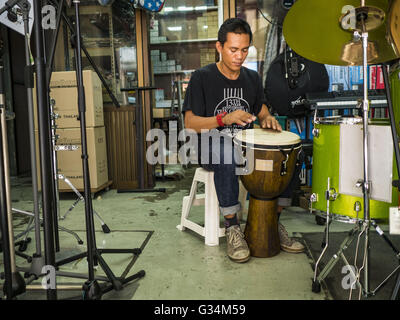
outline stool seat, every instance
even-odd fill
[[[181,223],[176,227],[182,231],[187,228],[195,232],[204,237],[205,244],[211,246],[215,246],[219,245],[219,238],[225,236],[225,228],[220,228],[220,214],[219,205],[214,183],[214,172],[206,170],[202,168],[197,168],[195,172],[189,195],[183,198],[182,207]],[[200,205],[204,205],[204,227],[188,219],[191,207]],[[239,201],[241,204],[241,211],[237,215],[239,220],[240,220],[245,209],[245,204],[247,192],[241,183],[239,178]],[[205,183],[205,194],[197,194],[198,183]]]

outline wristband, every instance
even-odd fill
[[[222,120],[222,118],[228,113],[226,112],[221,112],[223,113],[219,113],[216,117],[216,121],[217,119],[218,124],[220,127],[224,127],[225,125]]]

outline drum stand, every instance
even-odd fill
[[[399,270],[400,265],[386,277],[380,285],[374,290],[370,292],[369,274],[370,270],[369,265],[370,252],[369,233],[371,225],[375,228],[376,232],[380,235],[393,250],[400,263],[400,253],[376,223],[370,219],[370,199],[371,181],[369,180],[368,155],[368,114],[369,110],[368,91],[368,84],[366,80],[368,55],[367,53],[368,45],[368,32],[361,32],[355,31],[354,36],[355,40],[362,40],[363,56],[364,94],[363,101],[359,103],[363,109],[363,161],[364,175],[363,180],[357,181],[357,187],[362,187],[364,204],[363,211],[364,215],[362,220],[357,218],[355,227],[351,230],[339,248],[317,278],[318,265],[329,244],[329,226],[330,222],[329,203],[335,200],[337,195],[335,191],[330,188],[330,180],[328,177],[328,187],[326,193],[327,206],[326,219],[326,242],[323,250],[315,266],[312,288],[312,292],[320,292],[320,282],[326,277],[338,260],[338,257],[341,257],[350,271],[351,279],[354,281],[351,283],[349,299],[351,299],[353,289],[356,284],[359,288],[359,299],[361,299],[361,292],[366,298],[375,295],[378,290]],[[347,260],[343,253],[354,239],[357,234],[357,244],[354,265],[354,270]],[[356,268],[359,244],[362,236],[364,236],[364,248],[362,264],[360,268]],[[363,272],[364,280],[362,285],[360,280],[361,272]],[[393,108],[388,96],[389,109]],[[356,202],[355,209],[359,213],[359,207]],[[389,82],[385,85],[388,89]],[[390,120],[393,121],[393,116]]]
[[[357,263],[358,249],[361,237],[367,232],[371,224],[375,229],[376,231],[392,249],[395,253],[398,259],[400,259],[400,253],[390,240],[384,233],[374,220],[368,221],[358,218],[358,215],[360,211],[361,205],[358,201],[355,204],[354,209],[357,213],[357,218],[354,219],[349,218],[342,221],[342,222],[355,224],[354,228],[349,231],[347,236],[341,244],[337,252],[332,257],[317,277],[318,267],[329,245],[329,227],[331,222],[335,219],[334,215],[330,213],[330,202],[335,201],[338,195],[334,189],[330,187],[330,178],[328,177],[326,196],[327,203],[326,220],[325,237],[322,244],[323,246],[323,250],[318,259],[314,267],[314,275],[312,283],[312,292],[319,293],[321,289],[321,283],[328,275],[339,260],[340,257],[349,271],[352,282],[350,285],[350,294],[349,299],[351,299],[353,289],[357,286],[359,289],[359,298],[360,300],[362,291],[366,297],[375,296],[377,293],[397,271],[400,271],[400,265],[395,268],[373,291],[366,291],[360,281],[360,277],[361,271],[365,268],[367,249],[368,248],[364,247],[364,256],[362,268],[357,268]],[[357,247],[353,266],[349,263],[344,253],[351,244],[357,237]]]
[[[61,174],[58,174],[57,161],[57,151],[76,151],[79,147],[75,145],[56,145],[57,138],[56,131],[56,124],[55,120],[59,117],[54,111],[55,100],[51,99],[50,103],[51,123],[52,154],[53,158],[54,173],[56,201],[57,205],[57,215],[60,220],[64,220],[66,217],[75,207],[80,201],[84,202],[84,198],[79,191],[75,187],[68,178]],[[63,216],[60,215],[59,197],[58,180],[62,179],[71,189],[78,197],[78,198],[71,206]],[[96,216],[100,222],[104,233],[110,233],[110,230],[98,213],[93,209],[93,212]]]
[[[27,76],[25,85],[26,85],[28,104],[29,128],[29,133],[31,157],[31,165],[34,209],[33,212],[34,213],[9,207],[12,212],[22,214],[31,217],[26,230],[15,236],[15,239],[25,236],[24,240],[14,243],[16,245],[20,243],[19,251],[24,251],[30,239],[26,236],[35,228],[35,235],[36,251],[31,257],[15,250],[15,255],[19,256],[27,260],[31,265],[29,269],[17,267],[13,258],[11,261],[13,268],[18,271],[23,272],[27,275],[36,278],[42,275],[42,269],[45,264],[42,253],[40,228],[44,220],[40,218],[39,199],[37,168],[36,147],[35,146],[33,92],[34,85],[33,80],[33,69],[31,63],[31,54],[29,46],[29,12],[31,7],[29,2],[24,0],[19,0],[8,4],[10,6],[18,5],[23,14],[25,37],[25,50],[26,72]],[[57,224],[57,228],[74,236],[79,244],[83,244],[83,242],[75,232]],[[6,184],[6,193],[10,193],[9,186],[10,185]],[[6,130],[3,134],[6,142],[7,139]],[[4,163],[7,167],[7,160],[4,160]]]

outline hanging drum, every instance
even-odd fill
[[[316,92],[327,92],[329,87],[329,77],[326,69],[324,65],[305,59],[297,54],[288,47],[284,52],[277,56],[271,64],[267,74],[265,85],[265,95],[269,107],[272,107],[274,112],[281,116],[287,116],[291,118],[301,117],[306,115],[308,110],[305,105],[299,104],[293,106],[291,102],[299,101],[305,98],[305,93]]]

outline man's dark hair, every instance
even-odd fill
[[[221,26],[218,32],[218,40],[221,44],[223,46],[227,39],[227,34],[228,32],[232,32],[238,34],[248,34],[250,38],[250,44],[252,40],[252,32],[250,27],[248,23],[242,19],[238,18],[231,18],[224,21],[224,22]]]

